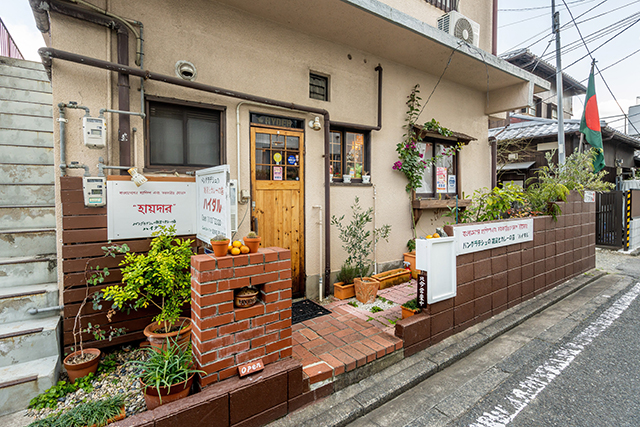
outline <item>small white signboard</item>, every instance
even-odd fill
[[[444,238],[422,239],[416,239],[416,269],[426,271],[428,279],[427,282],[427,303],[430,304],[455,297],[457,293],[457,281],[455,237],[446,237]]]
[[[533,224],[533,218],[487,223],[477,223],[469,225],[458,225],[454,227],[454,233],[456,237],[458,255],[476,252],[529,241],[533,240],[534,229]]]
[[[230,187],[229,188],[230,181],[229,177],[230,173],[229,165],[222,165],[206,169],[196,171],[197,201],[196,199],[197,227],[197,238],[204,242],[209,243],[212,238],[219,234],[225,235],[227,238],[231,238]]]
[[[595,203],[596,195],[595,191],[585,191],[584,194],[584,202],[589,203]]]
[[[193,207],[195,203],[195,184],[191,182],[185,182],[149,181],[138,188],[132,181],[107,180],[107,231],[109,240],[115,240],[151,237],[152,233],[158,230],[160,225],[168,226],[175,225],[177,235],[186,235],[195,233],[196,219]]]

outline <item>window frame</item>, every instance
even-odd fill
[[[341,152],[340,156],[341,172],[341,177],[337,178],[334,176],[335,172],[331,174],[332,182],[344,182],[342,176],[344,176],[346,168],[346,157],[344,154],[346,151],[346,134],[349,133],[359,134],[363,135],[363,172],[368,171],[371,177],[370,164],[371,166],[371,133],[372,132],[340,127],[331,127],[330,134],[339,132],[341,136]],[[357,178],[353,177],[350,183],[362,183],[362,178]],[[331,157],[330,159],[330,165],[332,162]]]
[[[185,173],[207,168],[212,167],[208,165],[161,165],[151,164],[150,139],[150,108],[152,103],[164,104],[176,107],[182,107],[195,110],[199,109],[215,111],[219,113],[219,125],[220,129],[219,142],[219,165],[225,164],[227,155],[225,134],[226,124],[226,107],[220,105],[208,104],[180,99],[155,96],[145,96],[145,105],[147,113],[144,122],[145,131],[144,134],[144,172],[174,172]],[[183,118],[183,126],[185,126],[185,122]]]
[[[445,12],[449,12],[453,10],[458,10],[458,6],[459,0],[425,0],[426,3],[430,4],[435,7],[444,11]]]
[[[460,179],[461,175],[459,157],[459,151],[453,152],[453,161],[455,169],[456,185],[455,193],[438,193],[436,189],[436,182],[435,163],[432,167],[431,183],[432,193],[420,193],[416,190],[415,197],[425,199],[435,199],[439,197],[452,198],[456,196],[460,196]],[[426,136],[419,141],[419,143],[423,143],[432,144],[432,157],[435,157],[436,144],[451,146],[455,146],[461,142],[456,139],[449,139]]]
[[[330,77],[324,74],[312,71],[309,71],[309,99],[320,101],[328,102],[330,99]],[[323,80],[326,82],[324,98],[313,97],[311,89],[312,85],[311,79],[313,78]]]

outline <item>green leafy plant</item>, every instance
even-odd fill
[[[86,401],[67,411],[57,413],[48,417],[29,424],[29,427],[80,427],[91,426],[102,427],[108,424],[109,420],[121,414],[125,400],[125,396],[120,394],[106,399],[94,401]]]
[[[416,298],[413,299],[408,301],[403,304],[402,303],[402,307],[419,312],[421,311],[421,309],[418,305],[417,300]]]
[[[90,333],[94,335],[95,340],[99,341],[107,339],[111,342],[113,338],[126,334],[128,329],[126,327],[116,328],[109,326],[108,332],[102,329],[99,324],[93,324],[89,322],[86,328],[81,331],[85,332]]]
[[[357,277],[357,273],[356,269],[352,266],[345,263],[341,266],[341,269],[335,278],[339,282],[343,282],[345,285],[354,283],[354,278]]]
[[[406,245],[409,253],[415,250],[416,246],[415,238],[413,238],[408,240]]]
[[[145,254],[128,253],[121,263],[124,286],[117,285],[108,287],[104,291],[104,298],[113,302],[113,307],[120,310],[145,308],[152,304],[161,311],[153,320],[164,324],[164,329],[168,331],[178,319],[181,313],[183,305],[190,301],[191,293],[190,259],[193,253],[191,247],[192,239],[183,240],[175,237],[175,226],[167,227],[161,226],[159,231],[153,233],[154,238],[151,243],[149,252]]]
[[[385,311],[383,309],[377,306],[373,306],[373,308],[372,306],[370,310],[373,314],[374,313]]]
[[[58,399],[75,392],[80,389],[82,389],[89,394],[93,389],[92,383],[94,379],[94,373],[90,373],[84,377],[79,378],[73,383],[65,381],[58,381],[57,384],[51,387],[44,392],[31,399],[28,408],[39,410],[45,408],[56,408],[58,403]]]
[[[351,207],[352,211],[352,218],[350,223],[343,225],[344,215],[338,218],[334,214],[330,222],[339,229],[339,238],[343,243],[342,247],[348,254],[345,264],[354,266],[356,270],[356,277],[366,277],[371,267],[371,262],[369,258],[372,252],[373,245],[378,242],[381,238],[387,241],[391,230],[391,226],[387,224],[372,231],[368,229],[367,225],[372,222],[372,218],[373,208],[363,210],[359,203],[359,199],[357,196],[354,203]]]
[[[160,387],[165,387],[169,389],[175,385],[188,380],[194,373],[203,373],[205,372],[194,368],[191,345],[178,345],[176,340],[171,340],[167,339],[167,345],[162,348],[148,348],[148,358],[145,360],[136,360],[129,362],[139,369],[137,376],[146,386],[156,388],[160,396]]]
[[[511,183],[508,183],[501,187],[496,187],[490,191],[485,188],[475,191],[472,197],[472,204],[464,211],[459,213],[460,222],[479,222],[497,220],[512,216],[516,216],[515,213],[525,211],[531,212],[531,206],[526,194],[522,188]]]
[[[254,231],[250,231],[246,236],[246,237],[251,238],[257,238],[258,236]]]
[[[388,320],[391,325],[395,325],[397,322],[397,320],[388,319]]]
[[[354,307],[355,308],[359,307],[358,306],[358,305],[355,301],[351,301],[347,304]]]
[[[215,235],[211,240],[212,241],[225,241],[229,239],[224,235],[222,234],[217,234],[219,235]]]

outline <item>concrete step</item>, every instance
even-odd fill
[[[47,132],[31,131],[8,129],[0,129],[0,145],[19,146],[44,147],[53,148],[53,132]]]
[[[57,312],[44,312],[33,315],[27,311],[32,308],[36,308],[40,309],[58,306],[59,302],[58,295],[59,291],[57,283],[45,283],[47,284],[30,285],[2,288],[0,288],[0,323],[7,323],[28,320],[46,318]]]
[[[41,206],[50,206],[54,205],[54,185],[0,185],[0,206],[26,205]]]
[[[57,262],[55,254],[44,256],[5,257],[0,259],[0,288],[39,284],[40,283],[50,283],[57,282]]]
[[[38,117],[18,115],[12,114],[0,113],[0,128],[8,129],[25,130],[44,132],[53,132],[53,119],[50,117]]]
[[[0,231],[0,257],[25,256],[45,255],[56,253],[56,229],[50,229],[22,230],[6,230]]]
[[[52,386],[57,383],[61,363],[59,355],[55,355],[37,360],[9,366],[0,369],[0,415],[10,414],[26,408],[32,398],[42,393]]]
[[[44,72],[44,67],[41,62],[7,57],[0,57],[0,66],[10,66],[14,67],[27,68],[35,70],[39,70]]]
[[[42,165],[49,165],[53,169],[52,167],[54,163],[54,152],[52,147],[30,147],[15,145],[4,145],[0,153],[0,164]]]
[[[21,206],[10,206],[0,207],[0,230],[29,229],[55,228],[56,224],[55,219],[55,209],[53,206],[43,207]]]
[[[13,65],[11,64],[0,64],[0,75],[27,79],[44,81],[49,82],[48,77],[43,67],[39,69],[32,68]]]
[[[60,323],[60,315],[55,315],[40,319],[32,319],[0,324],[0,348],[3,356],[0,360],[0,367],[18,364],[51,356],[59,355],[59,344],[58,327]]]
[[[42,92],[34,92],[29,90],[6,87],[0,87],[0,99],[5,100],[28,102],[52,105],[53,101],[52,93]]]
[[[20,101],[0,100],[0,113],[17,114],[44,117],[53,117],[53,107],[50,105],[38,103]]]
[[[5,164],[0,164],[0,184],[54,184],[54,169],[53,165],[27,165]]]
[[[36,80],[28,79],[17,77],[12,76],[0,75],[0,87],[3,87],[17,89],[21,89],[30,91],[47,93],[51,93],[51,83],[48,81]]]

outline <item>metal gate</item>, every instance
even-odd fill
[[[596,198],[596,245],[614,248],[623,248],[623,239],[626,229],[624,219],[624,193],[621,191],[612,191],[605,193],[597,193]]]

